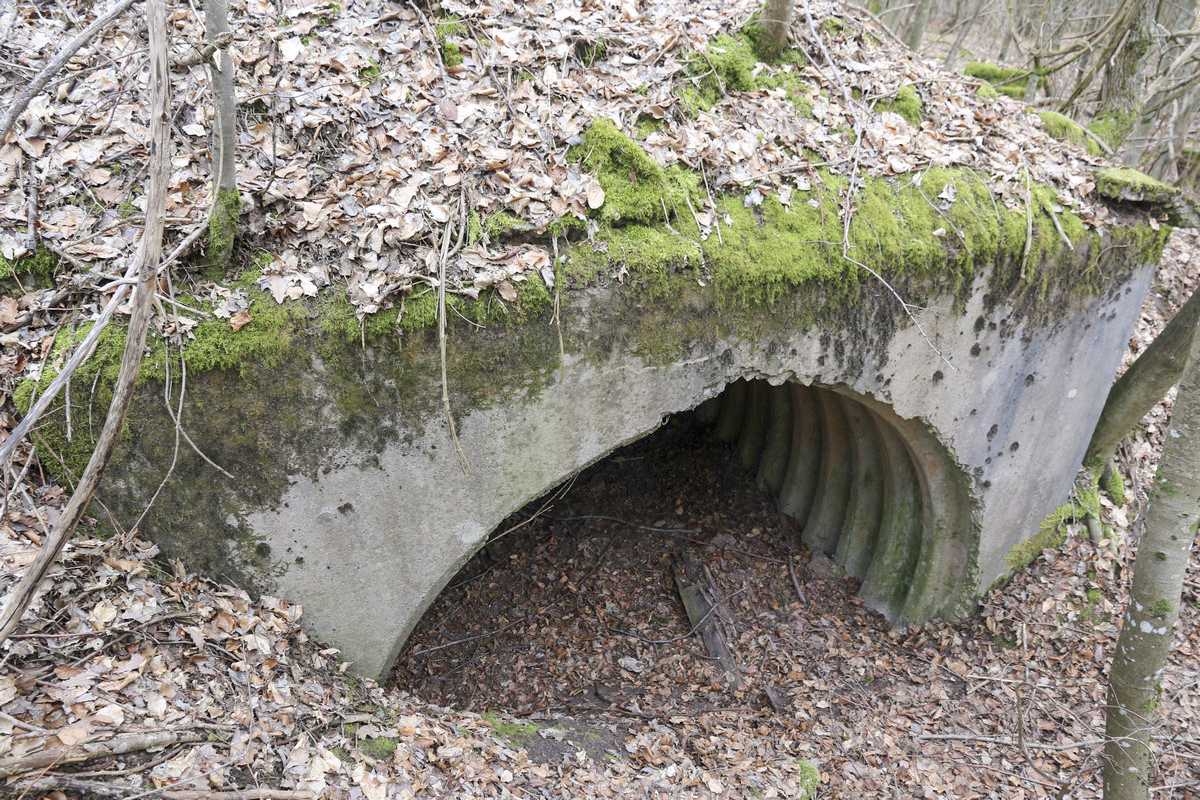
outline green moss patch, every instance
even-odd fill
[[[46,248],[38,248],[34,253],[14,260],[7,259],[0,254],[0,281],[15,279],[24,285],[27,279],[32,279],[34,283],[41,284],[47,283],[52,279],[59,260],[57,255],[52,251]]]
[[[786,50],[775,60],[777,67],[766,64],[759,44],[760,30],[751,23],[737,34],[717,36],[705,50],[688,58],[689,85],[684,88],[680,98],[684,108],[692,114],[710,110],[728,93],[780,88],[803,116],[811,116],[810,87],[799,79],[794,70],[794,65],[803,61],[798,51]]]
[[[448,69],[459,66],[464,62],[461,47],[450,38],[466,33],[467,29],[461,18],[454,15],[441,16],[436,20],[434,26],[442,56],[444,66]]]
[[[991,84],[994,90],[1017,99],[1023,99],[1026,94],[1029,78],[1033,73],[1029,70],[1021,68],[1005,67],[990,63],[974,61],[964,65],[963,73],[968,76],[982,79]],[[1040,88],[1044,88],[1046,80],[1045,76],[1038,76]]]
[[[803,760],[796,761],[800,771],[800,785],[802,790],[806,792],[805,796],[799,800],[805,800],[816,796],[820,786],[820,773],[817,767],[810,762]]]
[[[603,274],[617,274],[647,289],[651,297],[662,297],[679,291],[679,282],[714,283],[719,303],[746,307],[771,303],[800,284],[813,284],[848,302],[870,276],[863,265],[892,277],[900,275],[955,294],[963,290],[979,266],[1026,264],[1026,273],[1017,280],[1042,297],[1068,277],[1062,264],[1074,258],[1064,238],[1074,247],[1086,246],[1088,235],[1081,218],[1058,204],[1056,191],[1038,185],[1031,193],[1031,211],[1006,209],[995,202],[990,188],[969,170],[929,169],[916,184],[898,185],[884,179],[868,179],[856,194],[845,257],[842,249],[845,178],[827,171],[817,172],[809,189],[793,192],[786,206],[773,196],[753,202],[744,197],[723,195],[716,198],[717,229],[703,236],[693,212],[706,202],[700,177],[678,168],[662,168],[609,120],[596,120],[570,155],[596,174],[607,196],[595,215],[601,224],[589,242],[572,247],[566,277],[576,285],[590,283]],[[1069,276],[1072,291],[1086,291],[1102,283],[1096,271],[1077,270]],[[1024,258],[1028,223],[1033,222],[1028,257]]]
[[[1136,115],[1131,112],[1123,111],[1115,111],[1099,114],[1091,121],[1089,128],[1113,150],[1117,150],[1133,130],[1136,120]]]
[[[482,715],[483,719],[490,724],[497,737],[511,746],[521,748],[530,743],[538,733],[539,726],[532,723],[518,723],[504,719],[494,712],[489,712]]]
[[[1052,111],[1038,111],[1037,114],[1044,124],[1049,135],[1058,140],[1072,143],[1085,148],[1089,155],[1099,156],[1104,153],[1093,138],[1089,136],[1083,127],[1065,115]]]
[[[1107,199],[1126,202],[1171,203],[1179,193],[1178,189],[1134,169],[1125,167],[1113,167],[1096,170],[1095,175],[1097,192]]]
[[[890,99],[879,101],[876,105],[877,110],[894,112],[900,115],[913,126],[919,126],[922,117],[923,103],[915,89],[912,85],[904,85],[899,89],[894,97]]]
[[[606,195],[598,216],[605,222],[627,224],[632,223],[653,224],[665,222],[691,199],[700,200],[700,178],[678,167],[663,168],[633,140],[620,131],[612,120],[599,118],[588,127],[582,137],[582,143],[571,148],[567,155],[597,177]]]
[[[213,271],[213,279],[220,279],[231,263],[238,231],[241,208],[240,194],[236,188],[219,189],[208,222],[208,238],[206,254],[208,265]]]

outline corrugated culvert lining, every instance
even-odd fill
[[[759,483],[776,496],[781,511],[794,519],[806,544],[831,556],[861,582],[863,599],[895,623],[920,622],[934,616],[960,616],[959,601],[973,561],[975,534],[966,478],[931,432],[917,421],[902,419],[884,404],[837,389],[741,380],[730,383],[722,394],[696,409],[718,438],[733,445],[743,467],[756,472]]]

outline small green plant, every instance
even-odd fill
[[[464,61],[460,45],[455,42],[451,41],[450,37],[466,33],[467,28],[460,18],[454,15],[449,15],[438,18],[434,25],[439,47],[441,48],[444,66],[448,69],[461,65]]]
[[[365,84],[370,84],[380,79],[383,75],[379,60],[371,57],[367,66],[359,70],[358,75],[361,82]]]
[[[607,49],[604,39],[602,37],[593,41],[582,40],[576,43],[575,48],[575,54],[586,67],[590,67],[597,61],[601,59],[606,55]]]

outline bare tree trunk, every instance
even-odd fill
[[[976,23],[983,14],[984,8],[982,3],[971,3],[967,12],[971,16],[960,23],[961,27],[944,60],[944,66],[946,70],[953,71],[955,62],[959,51],[963,43]]]
[[[1150,740],[1162,691],[1161,676],[1166,664],[1178,617],[1183,583],[1200,513],[1197,497],[1200,492],[1200,339],[1192,342],[1150,501],[1145,528],[1135,561],[1131,594],[1109,675],[1104,774],[1104,800],[1148,800],[1153,763]]]
[[[109,410],[95,448],[66,507],[0,615],[0,644],[11,634],[87,508],[115,448],[132,396],[143,353],[161,255],[165,218],[166,192],[170,171],[170,97],[165,0],[147,0],[150,62],[151,161],[147,191],[146,220],[140,245],[135,258],[139,260],[138,283],[124,351]]]
[[[793,14],[794,0],[767,0],[762,16],[763,41],[764,55],[772,60],[785,48],[789,28]]]
[[[932,4],[932,0],[917,0],[917,4],[914,17],[906,35],[905,41],[909,48],[915,52],[919,50],[924,34]]]
[[[232,58],[228,48],[231,38],[228,20],[228,0],[205,0],[205,21],[208,44],[217,48],[209,60],[210,76],[215,112],[212,146],[214,201],[209,220],[209,234],[207,254],[209,265],[223,271],[229,266],[236,237],[241,207],[236,175],[237,109]]]
[[[1121,441],[1179,380],[1192,345],[1200,316],[1200,291],[1196,291],[1151,344],[1135,361],[1111,389],[1089,445],[1084,464],[1096,470],[1109,461]]]

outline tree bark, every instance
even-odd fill
[[[1127,24],[1113,32],[1118,42],[1108,58],[1101,86],[1098,108],[1090,126],[1114,151],[1118,151],[1131,132],[1140,117],[1144,101],[1145,69],[1151,42],[1151,30],[1156,14],[1158,1],[1134,0],[1127,12]]]
[[[165,219],[166,193],[170,172],[170,93],[165,0],[147,0],[150,62],[149,82],[151,125],[151,160],[147,190],[146,221],[136,258],[138,262],[138,282],[123,355],[108,413],[94,451],[58,521],[14,591],[13,596],[0,614],[0,644],[11,634],[87,508],[118,441],[119,434],[132,399],[134,385],[141,363],[161,255]]]
[[[1084,464],[1097,470],[1111,458],[1120,442],[1179,380],[1193,342],[1200,315],[1200,291],[1196,291],[1188,300],[1159,335],[1112,387],[1089,444]]]
[[[215,113],[212,141],[212,159],[214,200],[209,219],[208,260],[210,265],[223,271],[229,266],[236,237],[241,207],[236,175],[237,111],[232,58],[229,51],[230,31],[228,21],[228,0],[205,0],[205,21],[208,44],[217,48],[209,60],[209,66]]]
[[[773,59],[784,49],[791,20],[794,6],[794,0],[767,0],[761,18],[763,33],[763,43],[764,53],[768,58]]]
[[[919,50],[923,37],[933,0],[918,0],[913,20],[908,30],[905,41],[909,48],[915,52]]]
[[[1200,513],[1200,340],[1194,340],[1191,345],[1171,423],[1167,431],[1160,466],[1154,482],[1145,528],[1134,565],[1131,594],[1109,675],[1104,774],[1104,800],[1147,800],[1153,764],[1150,742],[1162,690],[1161,680],[1178,619],[1184,579]]]

